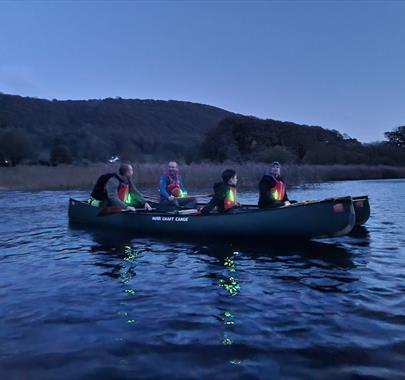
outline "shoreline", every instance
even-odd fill
[[[90,190],[100,174],[116,171],[117,165],[110,164],[94,164],[87,166],[61,165],[56,167],[34,166],[0,167],[0,191],[35,191],[58,190]],[[400,179],[405,177],[405,167],[386,166],[382,165],[375,166],[359,165],[283,165],[282,174],[288,185],[293,187],[308,184],[336,181],[357,180]],[[227,168],[234,168],[238,173],[240,189],[245,190],[256,188],[261,177],[269,165],[258,163],[234,164],[236,163],[210,164],[200,164],[180,165],[180,172],[188,189],[193,192],[199,192],[212,188],[213,184],[221,180],[221,172]],[[159,185],[159,176],[165,169],[166,164],[134,164],[134,183],[141,189],[150,189],[156,186],[156,192]]]

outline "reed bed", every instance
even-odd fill
[[[87,166],[60,165],[56,167],[34,166],[23,166],[0,168],[0,190],[23,190],[28,191],[51,190],[86,190],[91,189],[99,175],[117,170],[117,166],[109,164],[96,164]],[[307,183],[346,180],[371,179],[405,178],[405,167],[354,165],[284,165],[281,170],[289,186],[295,186]],[[247,189],[256,187],[258,182],[269,165],[258,163],[237,164],[233,163],[220,164],[212,164],[205,163],[201,164],[181,165],[180,171],[189,190],[196,192],[203,190],[211,189],[214,183],[220,180],[221,172],[227,168],[232,168],[237,171],[241,188]],[[165,164],[134,164],[134,175],[135,183],[142,189],[158,189],[159,176],[165,169]]]

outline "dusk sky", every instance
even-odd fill
[[[213,105],[239,113],[336,129],[365,142],[382,140],[384,132],[405,123],[405,1],[282,1],[278,2],[252,1],[144,1],[99,1],[51,1],[37,2],[0,1],[0,92],[52,99],[80,99],[112,97],[185,100]]]

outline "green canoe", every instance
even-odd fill
[[[98,227],[115,228],[132,231],[142,235],[175,236],[180,236],[203,239],[224,238],[242,239],[251,238],[263,239],[285,237],[300,239],[325,238],[345,235],[351,231],[355,224],[355,213],[351,197],[343,197],[316,201],[299,203],[286,207],[264,210],[249,206],[244,206],[229,213],[214,213],[207,215],[185,215],[180,212],[167,213],[156,211],[148,212],[142,211],[134,212],[123,212],[99,217],[100,208],[94,207],[84,202],[72,199],[69,202],[69,221]]]
[[[370,216],[370,207],[369,202],[367,194],[366,196],[360,196],[352,197],[356,218],[355,223],[358,226],[362,225],[366,223]]]

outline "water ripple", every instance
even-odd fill
[[[68,196],[85,197],[85,193],[42,192],[38,193],[0,192],[0,205],[3,210],[0,239],[0,295],[2,302],[0,308],[0,377],[6,379],[40,378],[44,379],[179,378],[274,379],[333,378],[402,379],[405,369],[405,294],[403,205],[395,201],[404,190],[405,181],[356,181],[350,183],[351,193],[370,193],[372,217],[366,226],[341,239],[331,239],[296,245],[282,244],[261,246],[249,244],[228,244],[224,242],[200,244],[139,238],[126,234],[69,227],[66,218]],[[340,182],[291,190],[291,198],[310,199],[347,194],[348,183]],[[253,203],[255,195],[246,193],[243,200]]]

